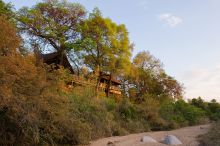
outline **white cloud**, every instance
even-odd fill
[[[182,23],[183,21],[183,19],[182,18],[169,13],[164,13],[159,15],[159,20],[165,23],[171,27],[173,27],[177,26],[177,25]]]
[[[220,103],[220,67],[219,65],[208,69],[203,69],[195,68],[184,73],[181,80],[183,81],[185,88],[185,89],[186,95],[185,93],[186,98],[195,98],[199,96],[203,97],[204,98],[209,101],[214,98],[218,100]]]

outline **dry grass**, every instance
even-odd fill
[[[220,121],[219,121],[215,124],[214,124],[210,131],[206,134],[200,137],[200,142],[201,142],[200,146],[220,146]]]

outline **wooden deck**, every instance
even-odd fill
[[[71,83],[72,85],[76,84],[82,86],[94,86],[95,88],[96,84],[96,81],[92,80],[87,80],[83,77],[78,77],[80,76],[73,75]],[[121,95],[121,91],[119,87],[113,86],[111,86],[110,89],[110,93],[118,95]],[[104,91],[105,91],[105,90],[107,87],[108,86],[104,83],[100,83],[99,88]]]
[[[75,84],[83,86],[89,86],[87,85],[91,86],[95,86],[95,84],[96,86],[95,81],[91,80],[87,80],[83,77],[78,76],[74,75],[72,77],[72,81],[71,81],[73,86],[73,84]]]

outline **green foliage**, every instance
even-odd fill
[[[78,51],[81,55],[86,66],[96,72],[97,78],[97,85],[98,87],[101,72],[108,73],[111,75],[117,76],[126,74],[130,68],[130,61],[132,46],[129,41],[127,29],[126,29],[125,25],[118,25],[108,18],[103,18],[103,17],[99,9],[95,8],[88,18],[88,19],[83,22],[81,26],[81,33],[82,37],[79,39],[77,44],[75,45]],[[106,89],[109,91],[109,88]]]
[[[95,8],[91,14],[90,12],[89,18],[82,24],[81,29],[82,39],[80,40],[78,48],[82,48],[78,50],[83,50],[83,55],[85,62],[86,66],[87,65],[94,70],[95,70],[98,66],[101,71],[105,71],[113,72],[117,71],[121,69],[125,69],[125,65],[128,68],[130,61],[131,51],[131,47],[128,36],[128,33],[124,25],[118,25],[108,18],[103,18],[101,13],[96,7],[96,10]]]
[[[95,98],[94,89],[93,87],[91,91],[91,87],[83,88],[78,87],[74,89],[73,90],[70,95],[70,99],[72,107],[72,111],[74,115],[75,115],[85,123],[87,123],[90,127],[90,129],[87,129],[87,132],[90,133],[90,137],[93,139],[106,136],[112,136],[111,129],[114,125],[114,123],[112,115],[110,114],[105,106],[104,101]]]
[[[24,7],[18,11],[16,16],[18,23],[18,27],[21,33],[25,35],[24,39],[28,41],[25,42],[29,42],[28,46],[38,45],[41,51],[45,51],[45,45],[47,50],[53,51],[57,51],[61,58],[59,64],[63,65],[62,59],[67,53],[70,57],[72,62],[78,67],[76,59],[75,51],[73,46],[76,41],[80,36],[79,30],[80,24],[84,19],[85,13],[84,7],[77,3],[70,3],[66,1],[52,0],[47,0],[37,4],[31,8]],[[32,49],[34,48],[29,48]]]
[[[13,12],[12,8],[13,8],[11,3],[6,3],[8,4],[5,3],[1,0],[0,1],[0,16],[3,16],[9,19],[10,19],[11,15],[12,17]]]
[[[208,107],[207,111],[208,109],[207,113],[211,120],[216,120],[214,121],[220,120],[220,103],[218,103],[214,100],[213,100],[209,103],[208,102]]]
[[[182,86],[173,78],[167,75],[162,67],[162,63],[148,52],[144,51],[139,53],[134,57],[132,67],[130,74],[126,76],[127,89],[129,93],[129,97],[133,99],[135,102],[139,103],[144,101],[143,95],[147,94],[161,101],[168,98],[169,99],[181,99],[182,97]]]
[[[178,100],[180,101],[172,102],[167,102],[162,105],[160,111],[160,115],[171,124],[169,128],[173,128],[185,126],[190,125],[195,125],[200,123],[200,121],[201,123],[204,117],[205,119],[205,111],[197,107],[191,105],[182,100]]]
[[[136,118],[137,114],[135,108],[128,100],[123,100],[119,106],[118,111],[120,115],[120,116],[123,120],[128,121],[131,119],[136,119],[137,117]]]
[[[86,123],[91,126],[87,131],[90,135],[92,139],[116,135],[122,135],[135,132],[140,132],[147,131],[150,129],[146,118],[140,112],[140,108],[134,104],[133,104],[128,100],[123,100],[119,103],[112,99],[101,98],[97,98],[90,95],[95,95],[94,90],[89,87],[84,88],[76,87],[70,95],[71,102],[73,114]],[[83,92],[80,91],[83,90]]]
[[[204,110],[206,114],[211,120],[215,120],[216,121],[220,119],[220,103],[216,102],[216,100],[214,99],[210,102],[206,102],[200,97],[196,99],[197,98],[195,98],[190,101],[190,104],[202,109],[203,110]]]

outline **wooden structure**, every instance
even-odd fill
[[[84,86],[86,85],[95,86],[96,82],[89,80],[84,79],[86,78],[80,77],[74,74],[74,71],[66,55],[64,53],[62,60],[62,64],[61,62],[61,58],[59,53],[55,52],[53,53],[45,54],[41,54],[41,59],[42,57],[43,62],[49,65],[54,65],[56,70],[57,69],[59,68],[59,65],[61,65],[65,68],[70,70],[71,74],[73,74],[72,76],[72,80],[69,85],[77,84],[78,85]],[[110,83],[111,81],[110,85],[111,85],[109,89],[110,90],[109,93],[116,95],[121,95],[121,91],[119,87],[121,85],[120,81],[119,81],[114,77],[112,77]],[[111,76],[102,72],[101,75],[100,79],[100,83],[99,88],[104,91],[106,92],[108,83],[109,83],[110,77]]]
[[[114,77],[111,77],[110,89],[109,90],[111,91],[108,91],[112,94],[119,95],[121,95],[121,91],[119,87],[121,85],[120,81],[115,78],[117,77],[112,76]],[[107,85],[110,79],[110,75],[108,74],[101,73],[103,74],[101,74],[100,83],[100,88],[106,91],[107,87]]]
[[[58,67],[59,69],[59,65],[61,65],[65,68],[69,69],[72,74],[74,74],[74,71],[65,53],[64,56],[63,54],[62,61],[61,60],[61,56],[58,52],[54,52],[54,53],[45,54],[41,54],[41,58],[43,59],[43,62],[49,65],[53,65],[51,64],[55,65],[56,70]]]

